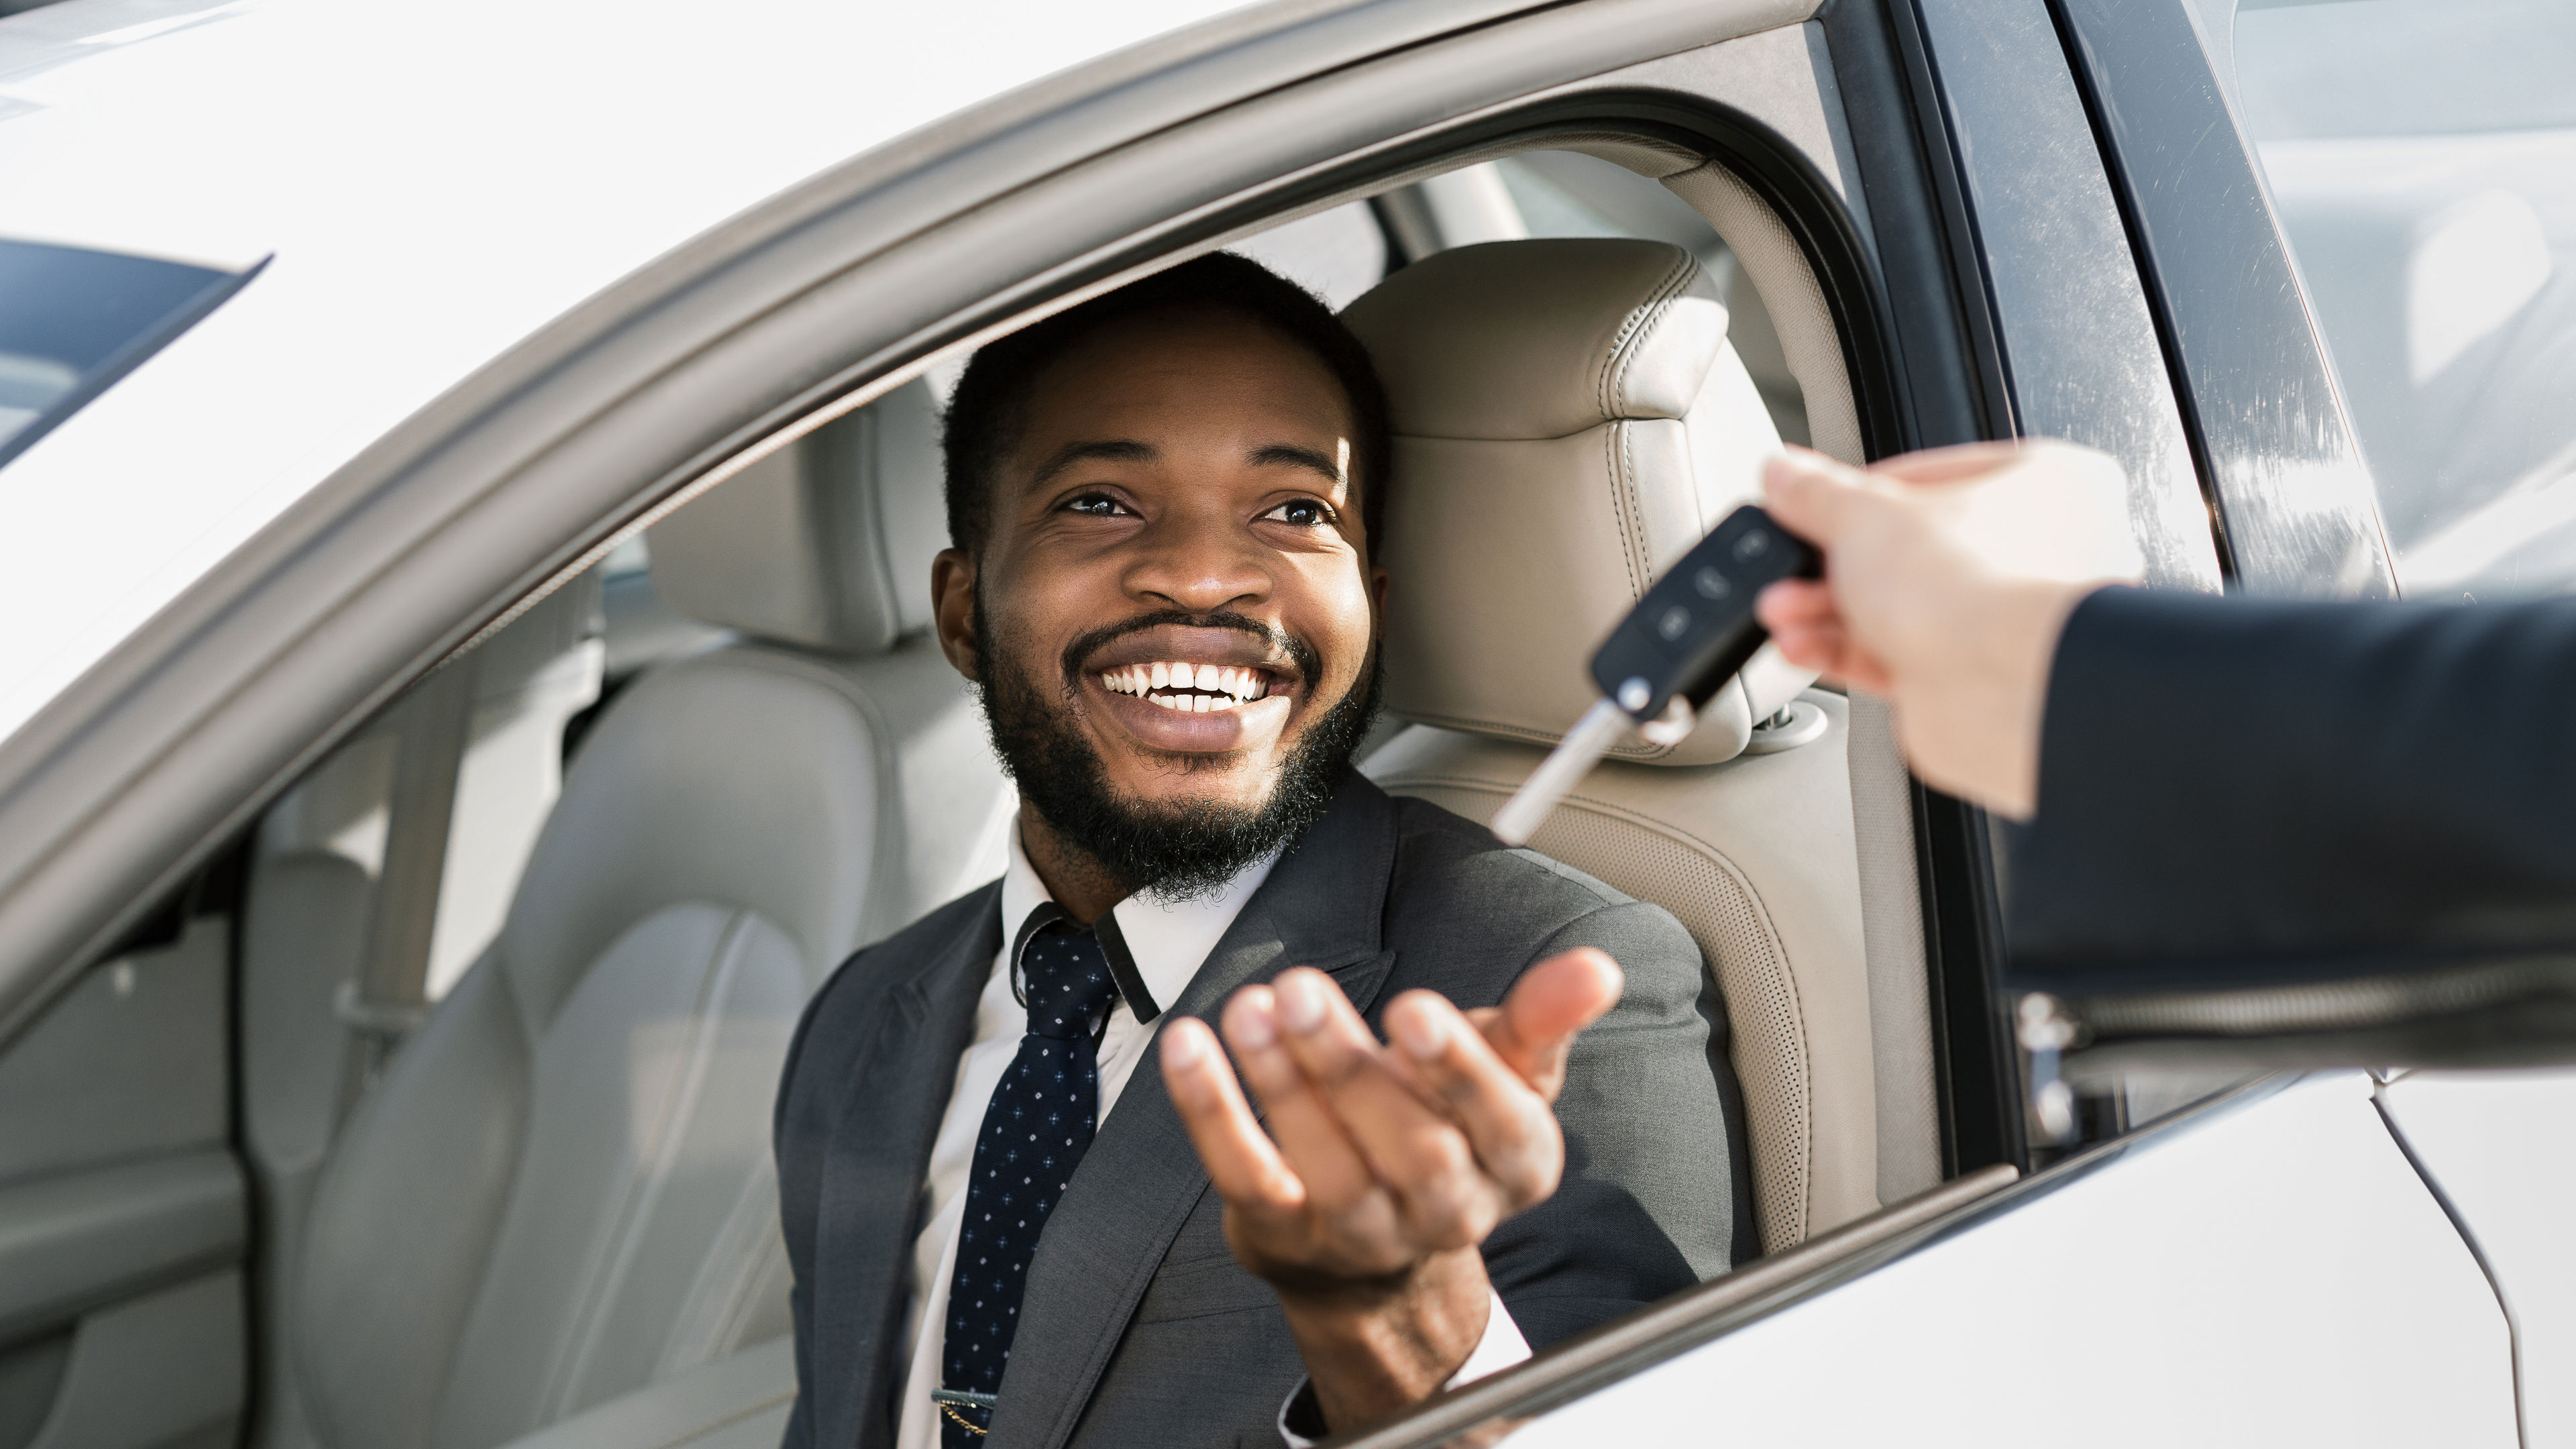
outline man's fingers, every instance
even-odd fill
[[[2033,448],[2048,446],[2043,443],[2003,442],[1977,442],[1929,449],[1894,457],[1872,465],[1870,472],[1916,484],[1937,484],[1967,481],[1995,474],[2022,461]]]
[[[1553,1191],[1563,1165],[1563,1140],[1547,1099],[1494,1051],[1484,1032],[1503,1016],[1499,1008],[1470,1017],[1433,992],[1416,990],[1397,997],[1385,1013],[1390,1037],[1416,1077],[1448,1105],[1483,1174],[1502,1189],[1504,1210],[1518,1210]]]
[[[1478,1240],[1500,1216],[1500,1199],[1478,1167],[1474,1149],[1433,1093],[1419,1087],[1380,1044],[1339,989],[1323,973],[1301,968],[1282,975],[1275,984],[1280,1019],[1289,1048],[1314,1085],[1314,1092],[1357,1146],[1374,1178],[1394,1195],[1408,1236],[1421,1248],[1447,1248]]]
[[[1855,503],[1867,491],[1863,475],[1820,453],[1794,446],[1765,463],[1763,478],[1766,511],[1789,531],[1828,551],[1849,525]]]
[[[1344,1215],[1383,1210],[1369,1201],[1380,1193],[1377,1177],[1328,1096],[1283,1037],[1277,995],[1270,987],[1252,986],[1238,992],[1222,1013],[1225,1038],[1264,1109],[1271,1135],[1283,1160],[1304,1184],[1309,1204],[1318,1212]]]
[[[1498,1056],[1551,1103],[1561,1087],[1566,1054],[1575,1036],[1615,1005],[1625,984],[1621,969],[1606,953],[1584,946],[1532,965],[1515,983],[1485,1034]]]
[[[1819,616],[1804,598],[1794,598],[1774,607],[1773,594],[1787,589],[1823,590],[1826,586],[1805,581],[1785,581],[1768,587],[1757,604],[1757,614],[1783,657],[1798,667],[1816,670],[1829,681],[1883,695],[1892,691],[1892,676],[1877,657],[1859,646],[1838,610]]]
[[[1829,586],[1819,581],[1791,579],[1774,582],[1757,596],[1755,615],[1783,656],[1798,666],[1823,671],[1840,662],[1839,655],[1846,632]]]
[[[1775,637],[1787,629],[1813,626],[1839,620],[1839,610],[1829,585],[1819,580],[1783,579],[1766,586],[1756,598],[1756,616]]]
[[[1158,1050],[1166,1087],[1218,1192],[1227,1203],[1266,1218],[1297,1213],[1306,1201],[1306,1187],[1282,1159],[1250,1110],[1208,1026],[1186,1016],[1171,1021],[1160,1034]]]

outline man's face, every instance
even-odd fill
[[[1249,821],[1270,806],[1284,779],[1344,763],[1370,677],[1385,574],[1369,565],[1356,488],[1379,482],[1350,476],[1357,443],[1347,397],[1320,360],[1246,317],[1211,311],[1130,318],[1094,333],[1038,375],[996,478],[982,558],[943,553],[935,572],[942,641],[957,667],[983,683],[999,741],[1032,802],[1077,844],[1112,857],[1081,837],[1081,802],[1050,809],[1046,779],[1088,753],[1107,803],[1146,822]],[[1339,751],[1328,763],[1297,756],[1301,743]]]

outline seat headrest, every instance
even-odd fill
[[[668,607],[689,618],[771,640],[840,653],[880,652],[931,622],[930,560],[946,543],[937,403],[927,384],[917,380],[769,455],[653,526],[649,533],[649,568],[655,592]]]
[[[1586,666],[1593,651],[1657,576],[1737,505],[1758,496],[1761,464],[1782,445],[1758,393],[1727,338],[1728,312],[1691,253],[1665,243],[1626,239],[1551,239],[1488,243],[1438,253],[1397,272],[1343,314],[1373,356],[1388,393],[1395,451],[1378,557],[1392,574],[1385,639],[1386,707],[1404,719],[1533,743],[1553,743],[1594,700]],[[1652,763],[1708,765],[1740,754],[1753,728],[1813,680],[1767,649],[1709,703],[1690,737],[1666,748],[1631,740],[1613,755]]]

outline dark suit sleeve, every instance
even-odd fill
[[[1569,1148],[1564,1180],[1550,1199],[1499,1226],[1484,1245],[1489,1274],[1534,1349],[1727,1271],[1745,1252],[1751,1226],[1742,1165],[1740,1121],[1724,1061],[1724,1024],[1697,947],[1675,918],[1658,906],[1626,901],[1589,912],[1549,936],[1529,959],[1534,962],[1579,946],[1599,947],[1620,964],[1627,979],[1621,1002],[1576,1041],[1557,1111]]]
[[[2076,610],[2059,645],[2045,710],[2038,817],[2013,851],[2009,924],[2017,978],[2074,992],[2213,982],[2258,961],[2274,976],[2348,974],[2357,964],[2404,965],[2576,943],[2576,600],[2505,606],[2290,603],[2109,589]]]

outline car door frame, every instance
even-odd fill
[[[1816,167],[1755,115],[1643,69],[1804,18],[1804,0],[1609,0],[1463,24],[1459,5],[1395,4],[1212,27],[1065,82],[953,121],[897,156],[870,155],[781,197],[604,294],[484,369],[331,477],[0,748],[0,1040],[138,910],[439,659],[474,642],[634,531],[796,435],[870,399],[940,352],[1116,281],[1187,245],[1205,245],[1476,146],[1591,121],[1680,138],[1730,158],[1794,230],[1835,314],[1871,455],[1987,434],[1993,410],[1957,372],[1978,346],[1949,283],[1898,303],[1880,280],[1873,255],[1949,277],[1940,184],[1914,144],[1855,148],[1871,222],[1863,236]],[[1941,1052],[1947,1098],[2003,1106],[2014,1079],[1997,1036],[1964,1028]],[[1950,922],[1992,914],[1980,856],[1961,873],[1934,868],[1926,884],[1961,897],[1926,914]],[[1991,1027],[1983,940],[1972,938],[1958,1021]],[[1820,22],[1803,33],[1896,63],[1885,36],[1854,43]],[[1954,1170],[2010,1157],[1950,1131]]]
[[[2122,452],[2140,393],[2162,395],[2166,485],[2200,502],[2208,564],[2160,582],[2187,587],[2368,595],[2392,591],[2384,537],[2324,355],[2246,149],[2216,90],[2187,14],[2087,0],[2004,0],[1976,7],[1939,0],[1832,6],[1824,16],[1888,275],[1909,277],[1899,309],[1947,292],[1967,366],[1909,375],[1909,441],[1918,446],[2046,431]],[[1973,807],[1917,785],[1917,821],[1950,1183],[1811,1243],[1553,1349],[1515,1376],[1439,1398],[1398,1422],[1336,1441],[1336,1449],[1434,1445],[1488,1422],[1543,1413],[1941,1242],[2225,1113],[2256,1107],[2290,1079],[2252,1082],[2132,1133],[2114,1112],[2096,1128],[2108,1138],[2063,1156],[2031,1140],[2024,1065],[2012,1043],[2003,980],[2006,831]],[[2116,276],[2135,297],[2117,359],[2108,362],[2064,322],[2007,302],[1997,282],[2018,231],[2066,239],[2069,213],[2087,250],[2064,261]],[[2024,177],[1978,177],[1999,148],[1972,149],[1962,134],[2018,126],[2037,136],[2036,150],[2092,157],[2100,170],[2047,189]],[[1994,43],[1998,33],[2018,34],[2038,75],[2028,87],[1978,87],[1975,65],[1944,75],[1961,47]],[[2142,531],[2187,529],[2174,496],[2136,512]],[[2275,495],[2286,470],[2333,483],[2288,506]],[[2040,374],[2086,383],[2043,407],[2023,390]],[[2195,218],[2224,234],[2236,251],[2194,244]],[[2221,121],[2240,150],[2206,146],[2208,129]],[[1887,204],[1920,196],[1932,202],[1930,217]],[[2269,409],[2229,396],[2246,387]]]
[[[1578,8],[1532,8],[1522,0],[1387,0],[1367,5],[1278,4],[1192,29],[973,109],[795,187],[630,276],[482,368],[333,473],[0,744],[0,1042],[311,764],[430,668],[688,497],[910,375],[937,354],[1114,283],[1173,251],[1293,208],[1355,155],[1391,162],[1389,137],[1416,136],[1515,98],[1800,17],[1806,0],[1593,0]]]
[[[1908,0],[1840,0],[1817,22],[1842,93],[1871,222],[1863,236],[1845,211],[1801,202],[1819,183],[1756,118],[1719,101],[1621,85],[1616,72],[1806,18],[1807,5],[1769,0],[1604,0],[1553,9],[1396,0],[1365,8],[1269,10],[1202,28],[976,110],[788,192],[619,284],[488,366],[339,470],[0,747],[0,1037],[310,764],[447,654],[470,644],[642,526],[774,448],[901,381],[932,357],[1123,279],[1173,252],[1346,197],[1360,178],[1593,115],[1639,129],[1676,126],[1733,155],[1793,223],[1836,312],[1871,454],[2012,433],[2032,408],[2014,388],[2009,320],[1983,257],[1996,217],[1975,212],[1917,10]],[[1998,896],[1988,823],[1973,809],[1925,792],[1918,809],[1943,1092],[1950,1191],[1980,1198],[2027,1163],[2016,1062],[2001,1017]]]

